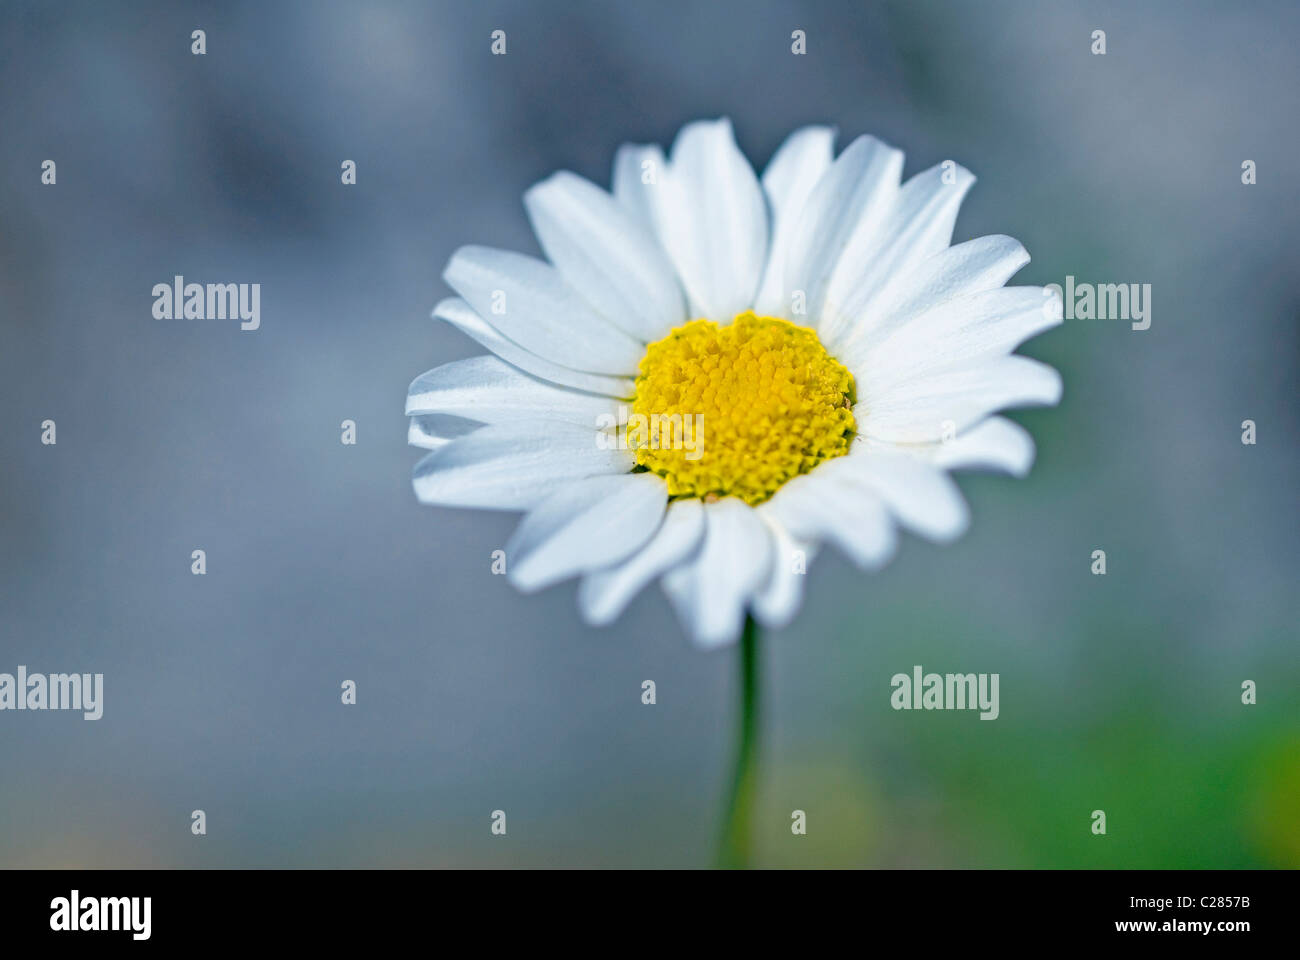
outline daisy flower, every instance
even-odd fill
[[[523,201],[546,259],[473,245],[456,250],[443,276],[458,296],[440,302],[433,313],[477,341],[491,354],[445,364],[415,378],[407,398],[411,443],[430,451],[414,469],[414,493],[425,504],[525,512],[505,551],[509,579],[526,592],[579,576],[578,604],[588,623],[609,625],[642,588],[658,579],[690,637],[706,648],[732,643],[753,623],[781,628],[798,612],[806,565],[821,545],[831,543],[862,569],[880,568],[894,553],[900,528],[941,543],[959,537],[968,525],[968,508],[948,471],[987,468],[1023,477],[1034,459],[1033,441],[1022,427],[994,414],[1006,408],[1057,403],[1062,385],[1055,369],[1012,352],[1025,340],[1060,322],[1060,301],[1042,287],[1003,286],[1030,258],[1021,244],[1008,236],[987,236],[950,246],[955,219],[974,176],[949,160],[902,182],[903,153],[873,137],[860,136],[835,156],[833,129],[815,125],[794,131],[758,178],[723,120],[692,122],[680,131],[667,157],[658,146],[625,145],[616,152],[611,192],[563,171],[527,190]]]

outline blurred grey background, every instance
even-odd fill
[[[979,175],[954,239],[1008,232],[1035,257],[1015,283],[1150,282],[1153,325],[1143,333],[1120,321],[1070,321],[1024,350],[1061,368],[1067,388],[1060,408],[1015,415],[1039,440],[1039,461],[1027,481],[975,475],[961,481],[974,510],[971,533],[947,549],[908,538],[893,565],[869,578],[828,552],[813,565],[800,618],[766,640],[762,863],[776,866],[1300,866],[1300,663],[1297,658],[1297,178],[1300,10],[1295,4],[943,2],[7,3],[0,10],[0,373],[6,422],[0,433],[0,670],[103,672],[106,712],[96,723],[68,713],[0,713],[0,866],[169,866],[708,865],[731,760],[736,688],[734,651],[703,653],[688,645],[657,588],[642,595],[612,630],[581,625],[570,585],[523,597],[488,569],[514,515],[421,508],[413,498],[403,405],[407,383],[426,368],[482,351],[429,316],[451,251],[472,242],[536,252],[519,195],[558,167],[605,182],[619,142],[667,141],[689,119],[730,115],[742,146],[760,168],[790,129],[813,121],[877,135],[907,150],[909,174],[951,157]],[[1001,673],[1001,717],[891,711],[889,677],[912,668]],[[154,320],[151,287],[178,274],[197,282],[260,282],[262,328],[249,334],[230,321]],[[808,811],[809,836],[789,835],[791,809]],[[508,813],[508,837],[489,835],[490,812]],[[190,835],[190,810],[206,810],[208,836]],[[1095,548],[1108,551],[1108,576],[1088,573]],[[341,420],[357,421],[357,446],[339,444]],[[489,55],[492,30],[507,31],[508,55]],[[1242,680],[1259,683],[1259,704],[1240,705]],[[790,54],[791,30],[807,31],[807,56]],[[342,680],[357,681],[358,705],[340,705]],[[657,681],[658,705],[640,704],[642,680]],[[1096,808],[1108,813],[1107,837],[1088,832]],[[44,419],[57,421],[57,446],[39,444]],[[191,30],[206,30],[207,55],[191,55]],[[1258,445],[1239,442],[1245,418],[1258,422]],[[189,573],[195,548],[207,551],[207,576]],[[40,184],[43,160],[57,161],[57,186]],[[1106,30],[1107,55],[1090,54],[1092,30]],[[357,185],[339,183],[344,159],[358,164]],[[1240,183],[1245,159],[1257,162],[1258,185]]]

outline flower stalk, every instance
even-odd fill
[[[752,863],[753,825],[757,793],[758,772],[759,678],[759,627],[752,617],[747,615],[739,646],[740,674],[740,712],[735,764],[719,858],[719,866],[725,869],[747,869]]]

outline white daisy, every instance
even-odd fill
[[[456,251],[443,276],[456,293],[433,311],[493,353],[437,367],[414,380],[407,399],[411,443],[431,451],[415,468],[414,489],[426,504],[526,511],[505,552],[509,579],[530,592],[578,575],[580,612],[593,625],[613,622],[638,590],[658,578],[689,634],[704,647],[734,642],[749,615],[765,626],[784,626],[801,603],[804,566],[822,542],[832,543],[862,569],[880,568],[893,554],[900,526],[935,541],[951,541],[967,526],[968,509],[948,470],[979,467],[1024,476],[1034,459],[1033,441],[1019,425],[993,414],[1005,408],[1058,402],[1062,385],[1056,370],[1012,352],[1023,341],[1060,322],[1060,304],[1044,288],[1003,286],[1030,258],[1010,236],[988,236],[949,246],[959,206],[975,177],[948,161],[900,183],[903,154],[871,136],[861,136],[834,157],[832,128],[807,126],[788,137],[759,179],[739,149],[726,119],[691,123],[681,130],[667,158],[657,146],[624,145],[615,158],[612,194],[566,171],[531,187],[523,199],[548,261],[480,246]],[[657,444],[639,416],[666,418]]]

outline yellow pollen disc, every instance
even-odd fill
[[[827,353],[813,330],[780,319],[744,312],[725,327],[704,319],[690,321],[648,346],[639,367],[633,410],[626,429],[627,445],[635,451],[637,465],[665,477],[670,496],[710,499],[732,495],[754,505],[766,500],[787,481],[829,459],[846,454],[856,426],[852,410],[855,385],[851,373]]]

